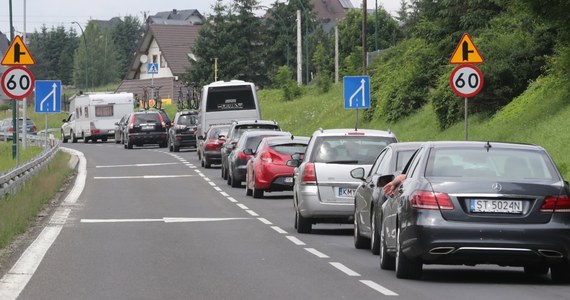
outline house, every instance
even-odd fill
[[[323,26],[323,31],[328,32],[333,29],[337,22],[337,21],[342,19],[346,16],[348,9],[355,8],[350,0],[311,0],[310,2],[316,15],[318,20],[320,20]]]
[[[132,92],[142,98],[145,89],[150,97],[151,85],[160,88],[160,98],[165,99],[176,99],[181,85],[181,78],[191,66],[189,55],[205,18],[196,10],[174,10],[170,12],[158,13],[154,16],[148,16],[146,24],[146,30],[139,44],[138,49],[126,75],[116,92]],[[158,65],[158,74],[149,74],[148,69],[150,63]]]

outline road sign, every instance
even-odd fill
[[[159,63],[150,63],[148,64],[147,65],[147,73],[150,74],[158,74],[158,69],[159,71],[158,64]]]
[[[468,33],[464,33],[453,54],[450,59],[450,64],[480,63],[483,63],[484,59],[483,58],[474,44],[469,34]]]
[[[9,48],[5,54],[1,62],[2,65],[34,65],[35,62],[31,54],[20,36],[16,36],[12,42]]]
[[[472,97],[479,93],[483,86],[484,80],[483,75],[479,68],[474,65],[469,64],[465,64],[456,67],[452,72],[450,78],[450,84],[453,91],[459,96],[467,98]]]
[[[345,76],[343,79],[344,91],[343,89],[344,99],[344,109],[370,108],[370,80],[369,76]]]
[[[57,80],[36,80],[35,95],[35,113],[41,113],[43,112],[48,113],[54,113],[61,112],[61,81]]]
[[[35,80],[33,74],[27,68],[20,66],[15,66],[7,69],[3,74],[1,78],[1,82],[2,88],[6,95],[14,99],[23,99],[31,93],[33,89]]]

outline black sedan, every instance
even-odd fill
[[[379,254],[380,246],[380,235],[378,217],[381,213],[382,205],[386,198],[383,192],[379,178],[384,175],[389,175],[394,174],[397,170],[401,172],[410,158],[421,145],[419,142],[411,142],[407,143],[393,143],[386,146],[379,155],[367,175],[365,173],[365,169],[361,167],[353,169],[351,172],[352,177],[363,181],[360,186],[356,189],[355,196],[354,229],[354,244],[357,249],[361,249],[370,248],[373,254]]]
[[[469,265],[488,264],[523,267],[528,275],[545,275],[550,269],[552,280],[556,282],[570,282],[570,203],[568,182],[564,181],[547,151],[540,146],[492,142],[427,142],[422,145],[404,170],[407,178],[384,203],[382,208],[380,265],[384,269],[395,269],[397,278],[417,278],[421,276],[423,264]]]

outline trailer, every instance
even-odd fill
[[[61,129],[62,139],[65,143],[69,138],[72,142],[76,142],[81,138],[86,144],[90,140],[94,142],[98,140],[105,141],[115,136],[115,124],[126,114],[134,112],[134,97],[133,93],[89,93],[74,95],[70,100],[70,115],[64,120]]]

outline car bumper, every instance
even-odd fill
[[[423,263],[446,264],[493,264],[515,266],[523,266],[531,264],[555,264],[563,262],[569,262],[570,246],[570,228],[561,224],[552,223],[542,224],[506,224],[455,222],[445,221],[439,216],[435,216],[440,211],[434,211],[434,218],[424,218],[420,222],[416,222],[403,228],[401,233],[402,245],[402,250],[405,255],[412,258],[421,258]]]
[[[354,202],[344,202],[340,203],[334,202],[322,202],[319,196],[318,187],[315,185],[300,185],[297,195],[298,205],[298,209],[301,215],[306,218],[321,218],[325,219],[330,218],[338,219],[348,223],[352,221],[354,214]]]
[[[218,151],[204,151],[202,154],[204,157],[206,161],[213,163],[221,163],[221,153],[218,149]]]
[[[173,142],[174,145],[181,147],[196,147],[196,139],[194,135],[182,135],[178,134],[176,135],[175,136]]]
[[[255,173],[256,178],[255,185],[257,189],[269,191],[288,191],[293,189],[293,168],[286,166],[274,165],[269,166],[261,168]]]
[[[129,142],[136,144],[157,144],[166,143],[167,141],[167,134],[165,133],[145,133],[141,134],[129,134],[128,138]]]

